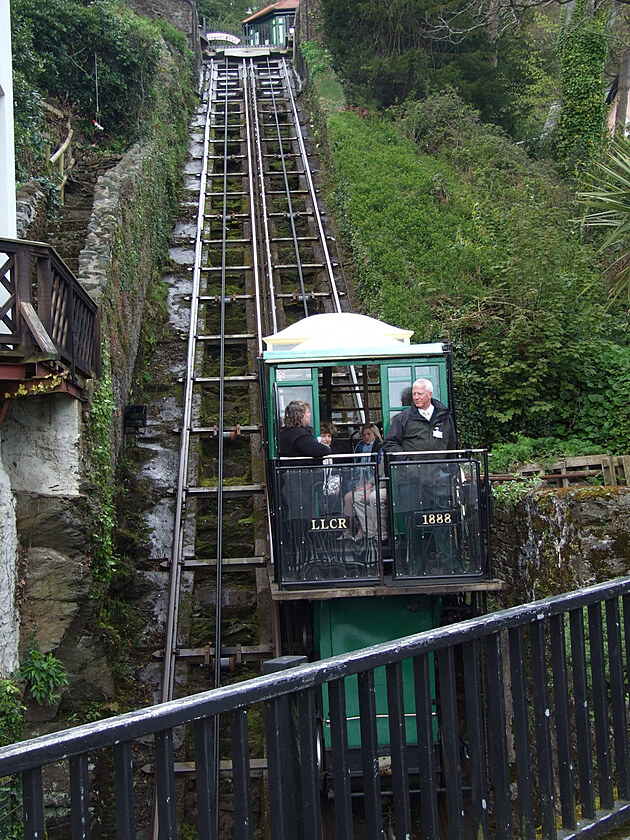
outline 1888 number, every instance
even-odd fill
[[[425,526],[452,524],[454,520],[451,513],[448,512],[444,513],[427,513],[421,514],[421,524]]]

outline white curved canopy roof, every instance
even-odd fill
[[[264,339],[269,351],[303,351],[314,352],[318,350],[327,351],[334,349],[382,348],[405,345],[409,345],[413,330],[404,330],[367,316],[355,313],[328,313],[310,316],[294,323],[283,330]]]

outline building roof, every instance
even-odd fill
[[[392,357],[406,355],[444,355],[442,344],[410,345],[409,340],[414,331],[401,329],[361,314],[353,313],[327,313],[307,317],[264,339],[268,349],[263,354],[264,361],[271,362],[282,360],[290,361],[321,360],[325,358]]]
[[[295,12],[299,4],[299,0],[278,0],[280,1],[270,5],[255,13],[241,22],[244,24],[254,22],[267,16],[275,12]]]

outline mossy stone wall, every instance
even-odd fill
[[[515,506],[498,505],[495,510],[492,541],[495,575],[508,583],[509,591],[497,599],[501,608],[569,591],[630,573],[630,487],[612,487],[581,487],[538,491],[527,496]]]

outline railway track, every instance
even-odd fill
[[[205,102],[206,106],[185,374],[182,381],[183,405],[165,645],[156,655],[163,659],[162,702],[260,672],[260,663],[280,652],[268,585],[271,556],[269,513],[265,492],[257,360],[263,349],[263,337],[311,314],[341,311],[343,295],[338,259],[320,209],[290,66],[282,56],[252,56],[237,52],[213,60],[206,66]],[[217,822],[211,836],[221,836],[219,821],[224,798],[217,776],[231,769],[220,754],[222,737],[218,719],[211,739],[216,777],[211,781]],[[157,838],[160,813],[158,796],[152,835]],[[194,764],[180,764],[183,776],[194,775]],[[253,620],[242,618],[247,609],[256,615]]]

